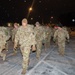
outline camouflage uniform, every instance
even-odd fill
[[[0,30],[4,32],[7,37],[7,39],[8,41],[10,37],[8,29],[5,27],[1,27],[1,29]]]
[[[37,48],[36,52],[36,56],[39,60],[39,58],[41,54],[42,42],[44,38],[45,40],[45,32],[43,27],[41,26],[37,27],[34,28],[34,33],[36,38],[37,46],[36,44]]]
[[[61,28],[61,30],[59,29],[55,31],[54,36],[54,40],[56,40],[57,38],[58,43],[57,41],[58,45],[59,50],[58,50],[60,55],[64,55],[65,51],[64,53],[65,49],[65,45],[66,37],[69,41],[69,35],[67,31]]]
[[[62,27],[62,28],[68,32],[67,27],[66,26]]]
[[[12,31],[12,41],[14,42],[15,35],[18,29],[14,28]]]
[[[45,48],[49,48],[50,46],[50,42],[52,34],[52,32],[51,28],[47,27],[45,29],[46,40],[45,38]]]
[[[12,36],[12,31],[13,27],[7,27],[8,33],[9,31],[10,39]]]
[[[5,34],[7,38],[6,41],[5,49],[8,51],[8,41],[10,38],[9,32],[6,27],[2,27],[2,30]]]
[[[12,31],[12,42],[14,43],[15,36],[17,32],[18,28],[14,28]],[[17,49],[13,49],[14,53],[14,56],[17,52]]]
[[[3,30],[2,32],[2,27],[0,27],[0,56],[3,57],[3,62],[5,59],[6,55],[7,54],[3,53],[3,49],[5,49],[5,46],[7,38],[4,32]]]
[[[12,41],[14,42],[15,35],[17,32],[19,25],[18,27],[18,23],[14,23],[14,28],[12,30]]]
[[[36,44],[35,37],[33,33],[34,32],[32,26],[27,24],[26,28],[25,28],[22,26],[19,27],[17,32],[15,36],[15,43],[14,43],[16,48],[17,45],[19,41],[20,48],[23,56],[23,60],[22,65],[23,69],[22,73],[26,74],[25,73],[25,72],[27,69],[29,61],[28,63],[29,59],[29,57],[31,46],[31,45],[35,45]]]
[[[69,31],[68,31],[67,27],[63,26],[65,27],[62,27],[62,28],[65,32],[66,33],[69,35]],[[65,40],[69,43],[69,39]]]
[[[55,26],[53,29],[53,35],[52,33],[53,38],[54,38],[54,35],[56,31],[58,28],[58,26]],[[53,40],[57,46],[58,46],[57,42],[58,44],[57,36],[56,39],[54,39]]]

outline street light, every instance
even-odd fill
[[[32,11],[32,7],[31,8],[30,6],[29,11]]]
[[[27,20],[28,18],[30,14],[30,13],[33,9],[31,6],[28,10]]]

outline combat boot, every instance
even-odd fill
[[[38,61],[40,58],[40,57],[36,57]]]
[[[15,48],[13,51],[13,55],[16,55],[17,54],[17,50]]]
[[[6,58],[6,54],[4,54],[3,56],[3,60],[4,62]]]
[[[64,50],[61,50],[61,55],[64,56]]]
[[[64,52],[60,54],[62,55],[63,56],[64,56]]]
[[[30,62],[30,58],[28,61],[28,66]]]
[[[21,73],[22,75],[25,74],[26,74],[26,69],[24,67]]]

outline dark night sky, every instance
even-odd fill
[[[54,21],[54,22],[61,21],[59,22],[63,22],[62,23],[67,25],[72,24],[73,24],[74,26],[75,22],[72,23],[72,19],[75,19],[75,0],[0,0],[0,23],[11,22],[21,22],[21,20],[25,17],[27,17],[29,7],[33,4],[33,10],[31,11],[28,19],[29,23],[35,23],[37,21],[41,22],[44,21],[46,23],[50,22],[51,19],[50,18],[52,15],[54,18],[53,17]]]

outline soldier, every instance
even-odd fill
[[[14,23],[14,27],[12,31],[12,42],[14,42],[15,35],[18,29],[18,24],[16,23]]]
[[[53,37],[55,32],[58,28],[58,27],[56,24],[53,29],[53,35],[52,35]]]
[[[62,55],[63,56],[65,52],[65,43],[66,39],[69,40],[69,34],[65,31],[67,30],[65,30],[61,27],[57,27],[59,28],[55,31],[54,36],[54,40],[58,39],[57,40],[58,47],[59,51],[58,49],[60,55]]]
[[[63,26],[62,28],[65,32],[66,33],[69,35],[69,32],[66,26]],[[67,40],[66,40],[68,44],[69,42],[68,38]]]
[[[52,35],[54,38],[54,34],[55,32],[58,28],[58,26],[56,24],[53,29],[53,34]],[[56,40],[53,39],[54,43],[58,46],[57,41],[58,43],[57,37]]]
[[[34,32],[36,39],[37,44],[36,47],[37,45],[36,55],[37,59],[39,59],[41,54],[42,42],[45,36],[45,32],[43,27],[41,26],[40,26],[39,22],[37,22],[35,23],[36,27],[34,28]]]
[[[22,55],[23,55],[23,59],[22,66],[23,67],[22,74],[25,74],[28,66],[29,60],[29,56],[31,47],[33,44],[33,48],[32,46],[33,50],[35,50],[35,43],[36,45],[35,37],[33,33],[34,31],[33,32],[33,27],[31,25],[27,24],[27,22],[28,24],[27,19],[24,18],[22,21],[22,26],[19,27],[17,32],[15,36],[14,48],[16,48],[18,44],[18,41],[20,46],[20,47]]]
[[[66,31],[68,32],[68,30],[66,26],[61,27]]]
[[[5,34],[7,38],[5,48],[7,52],[8,50],[8,41],[10,38],[9,32],[6,27],[1,27],[2,30]]]
[[[16,23],[14,23],[14,29],[12,31],[12,42],[14,43],[15,36],[17,32],[18,28],[18,24]],[[14,53],[13,52],[14,56],[17,52],[17,50],[15,49],[13,49]]]
[[[7,38],[4,32],[3,30],[2,32],[2,27],[0,27],[0,55],[3,59],[3,61],[5,61],[6,55],[7,54],[3,53],[3,49],[5,49],[5,46]]]
[[[10,41],[12,38],[11,39],[12,34],[12,30],[13,28],[9,22],[8,25],[7,29],[9,33],[10,37]]]
[[[46,34],[45,43],[45,51],[47,47],[48,49],[50,46],[50,42],[52,34],[52,32],[51,28],[47,25],[45,28],[45,36]]]

